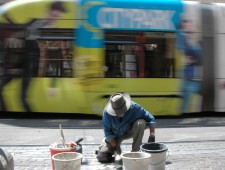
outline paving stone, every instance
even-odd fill
[[[174,143],[165,143],[168,148],[168,156],[165,167],[166,167],[166,170],[225,170],[225,142],[221,141],[208,141],[204,142],[196,142]],[[52,169],[50,152],[48,146],[0,146],[1,148],[9,152],[13,155],[14,160],[14,164],[15,170],[50,170]],[[87,145],[83,145],[83,152],[84,158],[81,166],[81,170],[94,170],[92,169],[101,170],[116,170],[121,169],[121,166],[116,165],[112,163],[110,164],[102,164],[97,161],[96,156],[94,151],[98,149],[98,145]],[[122,144],[122,148],[123,152],[129,152],[131,148],[131,144]]]

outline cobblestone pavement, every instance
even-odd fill
[[[165,167],[166,167],[166,170],[225,170],[225,141],[199,141],[197,142],[188,142],[168,143],[164,143],[168,148],[168,155]],[[9,152],[13,155],[14,160],[15,170],[50,170],[52,169],[50,153],[48,146],[28,146],[0,145],[1,148]],[[98,148],[97,144],[88,145],[90,144],[82,144],[84,158],[81,166],[81,170],[115,170],[122,169],[122,167],[113,163],[109,164],[102,164],[97,161],[96,157],[95,152]],[[131,151],[130,150],[131,144],[122,144],[122,148],[123,152]]]

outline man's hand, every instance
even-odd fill
[[[148,143],[153,142],[155,142],[155,134],[151,133],[148,139]]]
[[[116,147],[117,143],[115,139],[110,140],[108,143],[112,146],[110,147],[114,147],[112,148]]]
[[[113,139],[107,143],[107,145],[108,149],[112,152],[114,152],[116,149],[117,144],[115,139]]]

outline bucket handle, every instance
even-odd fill
[[[167,151],[166,155],[167,154],[166,158],[162,161],[158,163],[152,164],[151,162],[151,165],[158,165],[166,161],[169,156],[169,150],[167,150]]]

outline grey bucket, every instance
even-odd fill
[[[141,152],[129,152],[127,153],[122,153],[121,155],[123,162],[123,170],[148,170],[149,168],[149,159],[151,155],[147,153]]]
[[[143,144],[140,146],[140,150],[143,152],[146,152],[150,154],[151,154],[150,160],[149,163],[149,169],[154,170],[165,170],[165,165],[168,154],[168,148],[165,144],[161,143],[145,143],[147,144]]]

